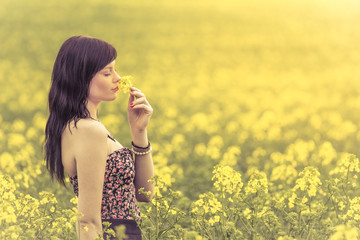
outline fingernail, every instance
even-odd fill
[[[133,102],[131,102],[130,105],[133,105]]]
[[[134,106],[131,106],[132,109]]]

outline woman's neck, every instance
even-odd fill
[[[94,119],[98,119],[97,116],[97,112],[99,103],[95,103],[91,101],[88,100],[86,106],[90,114],[90,117]]]

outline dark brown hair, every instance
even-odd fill
[[[47,168],[53,182],[54,174],[58,182],[65,186],[64,168],[62,163],[61,146],[61,137],[64,129],[71,120],[75,120],[75,127],[77,121],[90,116],[86,106],[90,82],[94,75],[108,64],[115,60],[117,53],[114,47],[110,44],[102,40],[96,38],[84,36],[73,36],[65,41],[61,46],[54,64],[51,81],[51,86],[48,97],[49,117],[46,125],[45,134],[45,159]]]

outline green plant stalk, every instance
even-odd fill
[[[169,206],[165,214],[164,213],[164,218],[168,218],[167,217],[170,211],[170,209],[174,201],[174,198],[172,198],[170,204],[169,202]]]
[[[41,233],[44,229],[45,230],[46,227],[44,225],[43,229],[40,230],[36,235],[37,239],[38,237]],[[47,226],[51,224],[54,220],[53,218],[47,225]],[[51,216],[52,214],[53,213],[48,214]]]
[[[251,236],[254,231],[253,227],[251,225],[247,219],[245,221],[240,218],[240,219],[243,223],[246,229]]]
[[[307,227],[308,225],[308,234],[307,239],[310,239],[311,235],[311,231],[312,221],[311,216],[310,214],[310,218],[308,222],[308,223]],[[312,197],[310,197],[308,207],[309,205],[309,211],[311,215],[311,203]]]
[[[328,185],[328,189],[330,194],[329,200],[330,199],[334,207],[336,214],[338,221],[339,219],[338,211],[337,207],[334,202],[333,197],[333,193],[331,192],[330,185]]]
[[[299,230],[299,234],[301,234],[302,230],[300,229],[302,229],[301,225],[302,227],[301,220],[301,208],[298,214],[298,223],[299,227],[298,225]]]
[[[173,228],[173,226],[178,222],[178,218],[173,225],[172,223],[168,228],[167,228],[163,230],[160,231],[159,236],[160,236],[168,231],[172,228]]]
[[[223,227],[224,226],[222,218],[220,218],[220,223],[221,221],[220,227],[222,234],[224,238],[225,240],[226,238],[226,234]]]
[[[200,230],[201,232],[202,230],[201,235],[205,235],[206,233],[206,229],[203,227],[202,227],[200,223],[196,220],[196,224],[197,224]]]
[[[205,215],[203,215],[201,220],[199,221],[202,221],[201,224],[199,222],[197,218],[196,221],[197,219],[196,223],[199,225],[200,231],[202,228],[203,232],[202,235],[206,235],[207,236],[211,239],[213,239],[210,237],[212,237],[211,233],[209,233],[207,228],[203,222],[202,220],[205,219]]]
[[[342,188],[347,200],[347,204],[348,206],[350,202],[349,197],[347,193],[347,187],[345,187],[345,190],[344,188],[344,184],[342,184]],[[349,170],[350,166],[348,166],[346,177],[346,186],[347,186],[348,181],[349,177]]]
[[[158,213],[159,215],[158,210],[158,202],[157,191],[155,194],[155,201],[156,199],[155,204],[156,204],[155,207],[155,232],[156,239],[158,239],[159,229],[158,216],[159,218]]]
[[[44,208],[43,217],[44,217],[46,212],[48,203],[47,202]]]
[[[80,230],[81,232],[80,225],[80,220],[77,216],[78,233],[77,232],[78,236],[78,240],[80,240]]]

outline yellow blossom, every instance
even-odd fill
[[[330,236],[329,240],[351,240],[358,239],[359,235],[359,233],[356,227],[348,224],[349,225],[343,225],[343,224],[335,227],[335,233],[334,233]]]
[[[210,213],[214,214],[219,211],[221,210],[222,206],[221,202],[218,201],[215,197],[213,193],[209,192],[209,193],[199,195],[199,200],[195,201],[192,205],[192,212],[195,213],[200,211],[206,214],[206,213]]]
[[[66,222],[65,225],[66,228],[71,229],[73,228],[72,224],[68,222]]]
[[[245,188],[245,193],[246,195],[255,194],[259,192],[262,192],[267,193],[268,191],[268,181],[265,173],[257,170],[255,170],[251,175],[248,184]]]
[[[336,158],[337,154],[335,149],[334,149],[332,145],[329,141],[326,141],[320,146],[318,156],[321,160],[321,164],[324,165],[322,166],[330,164],[332,160]]]
[[[78,202],[78,198],[79,197],[75,196],[74,197],[70,199],[70,201],[71,203],[76,205]]]
[[[252,218],[251,217],[251,215],[252,211],[248,208],[246,208],[243,212],[244,216],[248,219]]]
[[[294,190],[299,189],[302,191],[307,191],[309,197],[315,196],[317,191],[317,188],[322,184],[319,177],[321,175],[315,167],[307,167],[298,175],[301,177],[296,180],[296,184],[294,188]]]
[[[132,78],[132,76],[125,76],[121,77],[121,79],[118,83],[119,90],[123,91],[125,93],[129,93],[130,91],[130,87],[134,86],[133,85]]]
[[[232,167],[236,165],[240,154],[241,154],[241,150],[240,147],[236,146],[229,146],[227,150],[223,156],[222,160],[220,162],[221,165],[227,165]]]
[[[227,166],[217,165],[214,169],[213,173],[214,173],[212,180],[215,180],[214,185],[216,190],[226,192],[230,194],[236,193],[240,192],[243,185],[241,178],[241,174],[233,170],[231,167]]]
[[[209,221],[209,223],[212,227],[215,223],[219,222],[220,218],[220,217],[216,215],[216,216],[210,218]]]
[[[288,205],[290,209],[294,207],[295,200],[297,197],[298,196],[294,193],[293,192],[291,196],[288,200]]]

